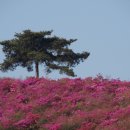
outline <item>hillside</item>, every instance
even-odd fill
[[[130,130],[130,82],[123,81],[111,79],[105,79],[99,75],[98,77],[94,78],[89,77],[84,79],[70,79],[50,80],[42,78],[39,79],[35,78],[29,78],[23,81],[22,80],[7,78],[0,79],[0,130]]]

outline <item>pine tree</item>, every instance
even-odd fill
[[[5,57],[4,61],[0,65],[0,70],[4,72],[8,71],[9,70],[14,70],[18,66],[26,67],[28,71],[33,71],[33,65],[35,64],[36,77],[39,77],[39,64],[45,64],[47,73],[49,73],[53,70],[59,70],[60,73],[64,73],[67,75],[72,76],[76,76],[72,68],[79,64],[82,60],[82,62],[86,59],[88,58],[89,54],[88,52],[78,53],[73,52],[73,50],[68,48],[71,44],[72,43],[76,41],[76,39],[72,39],[68,40],[64,38],[60,38],[55,36],[51,37],[52,31],[46,31],[34,32],[30,30],[25,30],[21,33],[15,33],[14,38],[10,40],[1,41],[0,43],[3,47],[3,52],[5,53]]]

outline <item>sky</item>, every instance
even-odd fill
[[[85,51],[90,52],[89,58],[74,68],[74,72],[76,73],[77,77],[85,78],[90,76],[94,77],[100,74],[108,78],[118,78],[122,80],[130,80],[130,25],[130,0],[0,0],[0,41],[7,40],[14,38],[14,34],[22,32],[23,30],[30,29],[33,31],[40,31],[53,30],[53,35],[69,39],[79,39],[70,47],[76,52],[81,52]],[[31,72],[27,72],[26,68],[19,67],[14,71],[9,71],[5,73],[0,72],[0,77],[6,77],[21,78],[23,79],[30,76],[35,76],[35,71]],[[47,78],[56,79],[67,77],[66,75],[61,75],[56,71],[55,71],[48,75],[44,72],[44,68],[41,64],[40,69],[40,76],[43,76]],[[2,51],[2,46],[0,46],[0,62],[2,63],[4,59],[4,54]]]

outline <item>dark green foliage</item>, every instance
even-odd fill
[[[52,70],[58,70],[61,72],[59,73],[64,73],[70,76],[75,76],[72,67],[75,67],[76,64],[77,66],[80,62],[86,60],[89,55],[89,53],[88,52],[78,53],[74,53],[73,50],[68,48],[68,46],[72,43],[76,41],[76,39],[73,39],[67,40],[63,38],[55,37],[57,36],[51,37],[51,35],[52,31],[45,31],[37,32],[33,32],[30,30],[26,30],[21,33],[17,33],[14,35],[14,39],[4,41],[0,42],[1,45],[3,45],[3,51],[5,54],[5,59],[3,63],[1,64],[0,65],[0,70],[4,72],[9,70],[13,70],[18,66],[26,67],[28,71],[33,71],[33,64],[35,64],[36,74],[37,77],[39,77],[39,67],[38,69],[39,64],[43,64],[46,66],[46,70],[49,74]]]

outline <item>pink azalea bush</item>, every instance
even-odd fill
[[[41,78],[34,78],[32,77],[25,80],[21,80],[9,78],[0,79],[0,130],[130,130],[130,82],[126,81],[122,81],[113,79],[106,79],[101,76],[94,78],[89,77],[84,79],[77,78],[75,79],[70,79],[66,78],[57,80],[52,80]]]

